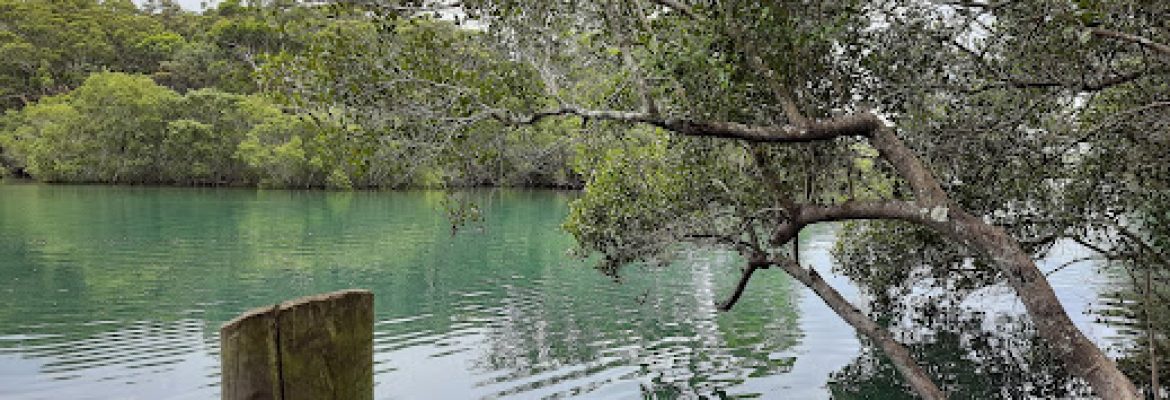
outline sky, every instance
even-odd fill
[[[213,0],[177,0],[180,5],[186,10],[199,11],[203,10],[202,3],[206,3],[209,5],[213,5],[217,2]]]
[[[217,0],[176,0],[184,9],[192,11],[202,11],[204,8],[203,3],[213,6],[219,1]],[[135,0],[135,4],[136,3],[140,5],[144,2],[140,0]]]

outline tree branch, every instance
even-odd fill
[[[728,311],[738,302],[746,288],[752,276],[757,269],[766,268],[768,264],[766,261],[750,261],[747,266],[742,272],[739,280],[731,295],[723,302],[717,305],[717,309],[724,312]]]
[[[1131,116],[1144,114],[1148,111],[1159,108],[1170,107],[1170,102],[1155,102],[1133,108],[1110,115],[1108,118],[1085,130],[1083,135],[1076,139],[1071,141],[1064,147],[1056,153],[1061,155],[1066,154],[1081,144],[1086,142],[1092,137],[1103,133],[1104,129],[1132,120]]]
[[[758,55],[751,51],[751,47],[744,43],[740,43],[741,51],[745,52],[749,65],[758,73],[764,77],[775,98],[779,101],[784,112],[789,122],[797,126],[803,126],[809,123],[808,119],[799,111],[799,108],[793,99],[790,90],[780,80],[776,75],[773,69],[769,68]],[[741,42],[737,39],[737,43]]]
[[[1147,38],[1122,32],[1100,28],[1091,28],[1090,33],[1097,36],[1115,39],[1136,44],[1150,49],[1167,56],[1170,56],[1170,45],[1155,42]]]
[[[804,126],[809,123],[808,119],[801,113],[789,89],[776,75],[775,71],[767,65],[757,53],[752,45],[744,35],[741,27],[730,22],[727,27],[732,34],[735,44],[739,51],[743,53],[750,67],[763,78],[771,91],[774,98],[780,103],[789,123],[798,126]]]
[[[976,51],[955,40],[948,40],[942,37],[935,37],[939,42],[945,45],[949,45],[968,55],[979,66],[997,76],[999,82],[993,82],[974,87],[959,89],[962,93],[977,94],[988,90],[1005,88],[1020,89],[1053,88],[1066,88],[1084,92],[1093,92],[1103,90],[1115,86],[1131,82],[1147,74],[1148,70],[1135,71],[1130,73],[1110,75],[1102,78],[1096,82],[1090,82],[1083,79],[1079,82],[1036,80],[1021,79],[991,65],[987,60],[984,54]]]
[[[761,253],[762,251],[756,243],[751,243],[740,240],[727,235],[707,234],[692,234],[688,235],[684,235],[683,238],[692,239],[707,239],[715,243],[721,244],[734,247],[739,252],[742,254],[746,254]]]
[[[631,53],[633,47],[630,38],[631,34],[625,29],[620,29],[617,34],[620,44],[622,60],[634,80],[642,105],[642,111],[651,116],[657,115],[657,108],[653,99],[650,93],[650,89],[643,72]],[[627,5],[632,7],[647,34],[651,34],[651,28],[645,13],[641,11],[641,7],[635,2]],[[611,11],[618,12],[611,8]]]
[[[979,9],[991,11],[1011,3],[1009,2],[1000,2],[998,3],[989,1],[985,2],[966,0],[952,0],[948,1],[944,0],[942,1],[938,1],[935,3],[942,5]]]
[[[1125,227],[1115,224],[1115,227],[1120,234],[1139,246],[1145,252],[1154,258],[1158,263],[1170,268],[1170,259],[1168,259],[1161,253],[1136,233]]]
[[[789,258],[782,258],[771,262],[786,271],[789,275],[809,288],[819,297],[838,315],[848,323],[858,332],[877,344],[890,359],[906,381],[922,399],[945,399],[946,395],[933,382],[930,377],[915,361],[909,350],[894,339],[888,330],[879,325],[853,305],[822,278],[815,270],[801,267],[796,261]]]
[[[1146,75],[1151,71],[1141,70],[1122,74],[1118,74],[1105,77],[1095,82],[1084,81],[1080,82],[1045,81],[1032,81],[1015,78],[1010,78],[1001,82],[988,83],[977,87],[969,88],[960,88],[959,91],[968,94],[976,94],[994,89],[1031,89],[1062,88],[1074,90],[1081,92],[1096,92],[1131,82]]]
[[[837,314],[859,333],[865,335],[882,349],[915,392],[924,399],[946,399],[946,395],[934,383],[928,374],[919,366],[907,348],[895,340],[887,329],[879,325],[846,299],[834,288],[830,285],[813,269],[801,267],[797,261],[783,256],[774,260],[765,259],[763,255],[757,255],[744,269],[736,286],[728,299],[716,307],[721,311],[728,311],[738,302],[756,270],[773,265],[780,266],[787,273],[810,289],[819,297]]]
[[[794,143],[832,140],[838,137],[849,136],[857,136],[868,137],[883,126],[879,118],[871,113],[861,113],[848,116],[811,122],[807,126],[799,127],[793,125],[765,126],[719,121],[700,121],[681,118],[663,117],[643,112],[604,110],[590,110],[572,106],[564,106],[557,109],[542,111],[526,116],[517,116],[498,110],[489,111],[488,115],[506,124],[519,125],[528,125],[537,123],[546,118],[561,116],[577,116],[590,119],[647,124],[687,136],[724,138],[755,142]]]
[[[1064,269],[1072,265],[1083,262],[1088,261],[1100,260],[1099,258],[1092,256],[1087,256],[1074,259],[1064,263],[1057,267],[1045,273],[1046,277],[1051,275]]]
[[[880,156],[887,161],[910,186],[914,193],[917,201],[929,203],[941,206],[948,202],[948,196],[934,177],[931,171],[926,168],[915,154],[894,132],[892,128],[882,126],[871,138],[870,144],[879,151]]]
[[[802,205],[796,206],[792,216],[774,231],[771,241],[772,246],[780,246],[796,239],[800,230],[806,226],[817,223],[850,220],[868,220],[872,219],[901,220],[936,227],[949,223],[949,210],[945,207],[908,201],[890,200],[888,201],[850,201],[830,206]]]
[[[658,115],[658,110],[650,91],[649,86],[641,69],[630,53],[630,49],[627,45],[622,51],[623,61],[630,70],[636,85],[642,105],[643,111],[646,115],[653,116]]]
[[[1082,246],[1083,246],[1094,252],[1104,256],[1106,260],[1117,260],[1120,256],[1116,253],[1112,252],[1102,247],[1095,244],[1091,243],[1084,238],[1078,236],[1074,236],[1070,238],[1070,239]]]

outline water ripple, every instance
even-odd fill
[[[808,325],[804,321],[837,320],[830,314],[803,314],[805,299],[782,273],[761,272],[734,313],[718,313],[713,304],[736,283],[738,259],[731,253],[694,249],[669,266],[630,266],[617,281],[591,269],[591,261],[566,258],[572,240],[558,229],[573,195],[553,192],[502,191],[478,193],[486,221],[453,237],[440,212],[440,192],[353,193],[23,185],[0,185],[0,305],[0,388],[0,399],[167,399],[214,398],[219,390],[218,326],[246,310],[305,295],[355,287],[370,288],[375,294],[375,377],[377,398],[630,398],[646,393],[680,398],[729,394],[775,396],[775,388],[802,384],[787,377],[802,371],[801,361],[836,354],[850,360],[857,347],[819,349],[814,358],[801,346],[809,340],[830,341],[855,338],[852,331]],[[826,362],[815,370],[823,376],[840,365]]]

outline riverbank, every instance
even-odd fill
[[[240,183],[206,184],[175,184],[139,183],[81,182],[43,182],[29,176],[0,175],[0,184],[44,185],[61,186],[101,186],[155,188],[186,188],[280,190],[337,192],[362,191],[409,191],[432,190],[462,191],[473,190],[541,190],[564,191],[578,191],[584,188],[584,182],[579,180],[570,183],[562,184],[502,185],[455,185],[444,187],[409,186],[401,187],[356,187],[344,188],[316,187],[266,187],[254,184]]]

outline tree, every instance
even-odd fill
[[[423,116],[436,123],[417,137],[442,146],[450,133],[481,125],[544,127],[558,119],[579,122],[582,127],[565,139],[584,150],[586,186],[566,225],[585,249],[603,252],[612,265],[655,258],[682,241],[735,247],[745,259],[740,286],[722,306],[730,309],[754,273],[775,265],[812,289],[857,330],[882,349],[918,394],[929,399],[945,396],[906,350],[884,327],[849,303],[814,272],[799,266],[794,238],[809,224],[847,220],[893,220],[919,228],[889,239],[945,249],[903,268],[949,269],[961,262],[955,276],[1008,284],[1024,305],[1039,337],[1067,367],[1105,398],[1138,398],[1138,390],[1118,367],[1073,325],[1035,261],[1058,239],[1107,230],[1099,220],[1149,215],[1149,204],[1140,207],[1112,188],[1139,182],[1125,178],[1105,184],[1080,171],[1108,171],[1111,163],[1094,160],[1112,146],[1164,146],[1162,141],[1123,142],[1109,138],[1095,121],[1121,119],[1163,106],[1169,54],[1165,4],[1055,0],[1037,2],[917,1],[840,2],[817,4],[753,1],[522,2],[505,0],[477,0],[454,7],[388,5],[388,26],[421,14],[449,18],[469,16],[500,53],[536,72],[532,91],[511,103],[484,94],[480,88],[446,76],[406,76],[420,85],[443,88],[443,101],[373,95],[367,89],[405,78],[398,69],[377,77],[365,74],[386,60],[379,55],[351,62],[341,71],[363,77],[359,85],[329,87],[330,98],[315,98],[317,107],[348,112],[354,120],[408,119]],[[1164,131],[1164,116],[1138,126]],[[1165,169],[1144,172],[1165,179]],[[877,233],[882,225],[860,225]],[[434,117],[437,108],[449,117]]]
[[[540,95],[531,83],[537,80],[536,72],[523,63],[512,61],[487,44],[483,35],[432,19],[406,19],[382,25],[368,19],[362,10],[339,9],[325,12],[338,14],[335,23],[312,33],[303,52],[284,52],[271,56],[260,71],[260,85],[269,88],[298,114],[313,119],[328,137],[319,138],[320,146],[329,150],[319,155],[324,165],[338,167],[356,187],[426,187],[524,184],[534,186],[570,186],[576,181],[567,167],[571,154],[569,146],[560,146],[558,138],[566,126],[525,127],[521,133],[501,133],[496,122],[461,120],[458,116],[480,109],[477,100],[486,99],[503,104],[521,104]],[[409,113],[387,112],[405,108],[413,110]],[[305,146],[314,140],[301,138]]]
[[[235,156],[244,161],[258,176],[260,186],[299,188],[330,186],[337,188],[351,188],[347,175],[336,176],[331,183],[326,181],[332,171],[328,169],[323,159],[328,151],[328,146],[318,146],[319,141],[327,136],[317,134],[325,130],[309,121],[292,116],[284,115],[268,119],[248,131],[246,138],[239,145]]]
[[[166,124],[166,112],[180,100],[176,93],[158,86],[148,78],[117,73],[94,74],[77,90],[68,94],[46,98],[22,110],[16,117],[19,121],[8,135],[9,146],[18,154],[24,155],[28,173],[44,181],[89,182],[156,182],[157,147]]]
[[[45,97],[18,112],[10,110],[0,131],[0,144],[5,150],[5,162],[43,182],[97,182],[121,184],[165,184],[198,185],[250,184],[268,177],[266,167],[249,156],[249,151],[278,145],[267,142],[257,144],[256,139],[275,129],[282,130],[281,134],[314,138],[320,131],[316,126],[284,113],[267,99],[258,96],[227,93],[214,89],[200,89],[181,95],[157,84],[147,76],[118,73],[101,73],[93,75],[74,91],[61,95]]]
[[[101,2],[91,0],[51,2],[0,1],[0,22],[6,27],[0,38],[0,108],[7,109],[26,105],[43,96],[64,93],[80,85],[89,74],[111,66],[118,70],[130,72],[142,72],[154,68],[157,60],[141,57],[140,44],[149,37],[163,33],[163,27],[158,21],[140,14],[131,1],[109,1]]]
[[[182,44],[165,60],[160,61],[158,70],[152,74],[153,78],[161,84],[180,92],[203,88],[215,88],[236,93],[247,93],[254,89],[247,69],[242,69],[227,59],[222,50],[212,43],[194,41]]]
[[[167,125],[158,166],[166,172],[161,181],[182,184],[218,184],[246,182],[248,165],[236,155],[238,149],[252,131],[274,119],[287,118],[280,110],[261,97],[227,93],[214,89],[200,89],[186,94],[178,104]]]

